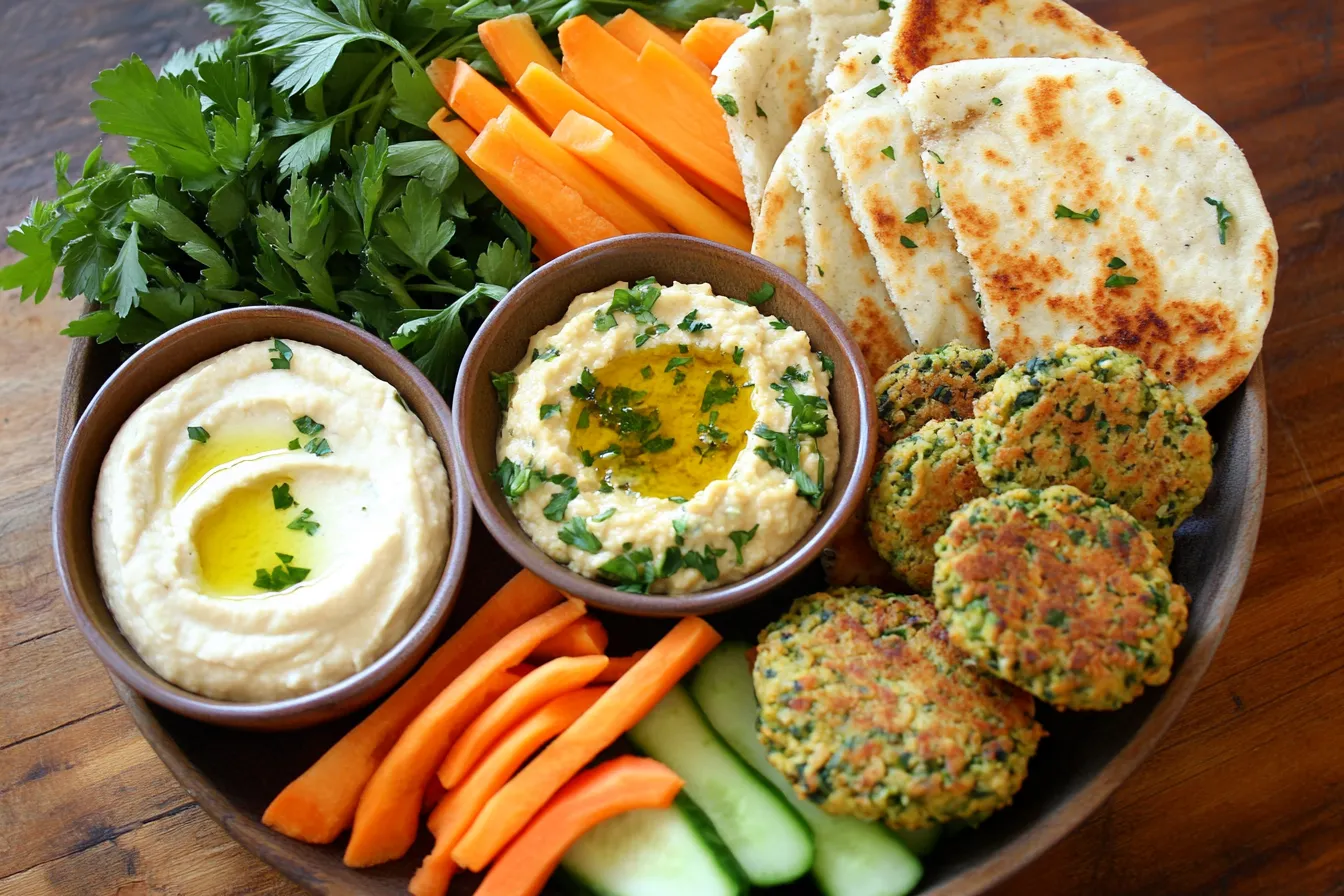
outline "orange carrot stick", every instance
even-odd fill
[[[478,27],[478,35],[484,47],[509,85],[513,86],[529,64],[536,63],[559,73],[560,64],[540,37],[527,13],[519,13],[482,22]]]
[[[732,216],[744,224],[750,226],[750,214],[745,201],[712,183],[695,172],[676,165],[670,166],[690,185]]]
[[[721,638],[709,624],[697,617],[685,617],[586,712],[490,799],[452,852],[454,863],[479,872],[525,827],[548,800],[581,769],[643,717]]]
[[[626,673],[641,659],[648,653],[646,649],[625,657],[612,657],[602,672],[594,679],[594,683],[612,683],[616,681]]]
[[[733,19],[712,17],[698,20],[682,39],[681,45],[707,67],[712,70],[732,43],[747,32],[748,27]]]
[[[428,819],[428,825],[436,838],[434,850],[423,862],[412,881],[420,883],[420,890],[412,889],[416,896],[441,896],[446,891],[447,881],[458,867],[451,860],[451,849],[470,825],[481,808],[536,750],[566,729],[605,693],[606,687],[590,687],[557,697],[539,709],[502,738],[476,766],[467,778],[438,805]]]
[[[480,655],[411,722],[368,782],[359,802],[344,860],[351,867],[365,867],[402,857],[414,841],[423,795],[429,781],[455,738],[476,713],[483,685],[496,673],[523,660],[534,647],[586,612],[581,602],[570,599],[513,629]]]
[[[473,69],[465,60],[459,59],[453,64],[444,59],[435,59],[426,70],[436,89],[455,113],[477,132],[481,131],[488,121],[496,117],[505,109],[514,105],[506,94]]]
[[[590,167],[553,141],[537,124],[515,109],[505,109],[496,119],[497,127],[515,143],[524,154],[575,190],[586,204],[625,234],[671,231],[669,224],[638,209],[631,201]]]
[[[447,121],[447,110],[440,110],[429,122],[430,129],[445,142],[482,182],[521,222],[534,238],[536,254],[544,261],[551,260],[569,250],[565,237],[543,216],[534,210],[534,203],[519,194],[508,181],[496,178],[482,169],[466,155],[478,135],[461,120]]]
[[[698,58],[685,49],[679,41],[668,33],[653,24],[633,10],[626,10],[608,21],[604,26],[606,31],[635,53],[639,54],[647,43],[652,42],[658,44],[679,57],[700,77],[708,84],[710,77],[710,70]]]
[[[538,647],[532,654],[532,659],[552,659],[558,657],[573,657],[599,655],[605,652],[608,642],[608,635],[600,620],[590,616],[585,616],[569,626],[564,630]]]
[[[264,813],[262,822],[288,836],[310,843],[330,843],[352,823],[362,791],[406,727],[438,694],[503,634],[561,601],[559,591],[525,569],[501,588],[442,645],[404,683],[273,800]]]
[[[538,896],[568,848],[586,832],[601,822],[628,811],[669,807],[682,786],[682,781],[673,771],[657,761],[647,757],[621,756],[579,774],[561,789],[501,855],[476,890],[476,896]]]
[[[564,237],[568,249],[620,235],[621,231],[585,203],[578,191],[532,160],[503,131],[496,120],[487,123],[467,152],[470,159],[498,180],[509,182],[518,196],[532,207],[533,213],[543,218]]]
[[[720,242],[746,251],[750,249],[752,238],[751,229],[708,199],[665,166],[661,167],[614,139],[613,133],[592,120],[571,111],[552,134],[557,142],[594,166],[609,179],[651,205],[680,232]]]
[[[607,657],[600,656],[562,657],[552,660],[522,679],[495,700],[467,728],[453,744],[438,771],[437,779],[446,789],[457,786],[479,759],[494,743],[516,723],[556,696],[582,688],[600,674],[607,664]]]

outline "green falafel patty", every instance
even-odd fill
[[[918,597],[887,594],[876,588],[845,588],[798,598],[787,613],[762,632],[752,675],[759,706],[758,731],[771,763],[790,780],[799,794],[829,813],[882,821],[894,829],[910,829],[961,818],[977,818],[1009,804],[1025,778],[1028,762],[1045,732],[1034,720],[1034,703],[1028,695],[983,672],[949,641],[930,604]]]
[[[1006,369],[1006,365],[989,349],[972,348],[958,343],[951,343],[929,352],[915,352],[895,362],[877,382],[875,388],[879,421],[879,446],[883,448],[915,433],[928,421],[947,419],[963,419],[972,417],[974,401],[989,390],[995,381]]]
[[[875,486],[867,502],[867,532],[874,548],[890,565],[893,572],[911,588],[926,595],[931,586],[935,561],[934,545],[950,523],[951,513],[969,500],[989,493],[977,472],[973,458],[971,421],[944,420],[927,422],[918,432],[893,444],[886,452],[874,477]]]
[[[934,603],[953,644],[970,654],[986,669],[1061,709],[1116,709],[1138,697],[1146,685],[1161,685],[1169,679],[1175,650],[1187,627],[1189,596],[1173,579],[1151,534],[1123,509],[1067,485],[1040,490],[1020,489],[972,501],[954,513],[950,527],[938,543],[933,590]]]
[[[977,467],[985,484],[995,491],[1065,484],[1122,506],[1152,532],[1167,558],[1171,554],[1175,530],[1198,506],[1212,479],[1212,442],[1202,417],[1180,390],[1161,381],[1139,358],[1114,348],[1060,344],[1053,353],[1014,365],[977,404],[974,446]]]

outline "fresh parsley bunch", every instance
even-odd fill
[[[615,3],[608,0],[526,0],[505,4],[478,0],[217,0],[206,7],[214,22],[235,28],[232,37],[177,52],[157,75],[136,56],[99,75],[91,108],[102,132],[128,137],[130,165],[109,164],[96,146],[72,180],[71,157],[62,151],[55,158],[56,199],[33,202],[28,217],[9,232],[8,244],[25,257],[0,270],[0,287],[40,302],[51,290],[57,268],[63,268],[62,296],[87,298],[92,308],[62,332],[138,345],[189,319],[231,306],[265,303],[310,306],[353,322],[388,339],[448,394],[475,323],[531,269],[531,236],[425,126],[442,104],[423,67],[436,57],[464,57],[487,75],[498,76],[475,31],[481,20],[527,11],[548,37],[566,18],[585,13],[604,15],[630,7],[663,24],[682,28],[727,6],[722,0]]]

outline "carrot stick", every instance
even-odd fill
[[[628,811],[669,807],[682,786],[682,781],[673,770],[648,757],[621,756],[578,774],[560,790],[502,854],[476,890],[476,896],[538,896],[559,863],[566,850],[586,832],[603,821]]]
[[[505,109],[515,105],[506,94],[473,69],[465,60],[459,59],[453,64],[444,59],[435,59],[426,70],[436,89],[455,113],[477,132],[483,129],[488,121],[496,117]]]
[[[608,635],[602,623],[594,617],[585,616],[539,646],[532,654],[532,659],[552,659],[558,657],[577,657],[604,654],[608,643]]]
[[[710,77],[710,70],[698,58],[685,49],[677,39],[653,24],[633,10],[626,10],[608,21],[604,26],[606,31],[635,53],[639,54],[647,43],[653,42],[677,55],[700,77],[708,84]]]
[[[585,203],[578,191],[532,160],[503,132],[497,120],[487,123],[467,152],[468,157],[495,178],[510,183],[521,200],[531,205],[533,213],[543,218],[564,237],[566,248],[570,249],[619,235],[621,231]]]
[[[722,639],[708,623],[697,617],[685,617],[586,712],[490,799],[452,852],[454,863],[479,872],[524,828],[551,796],[599,753],[635,724],[704,656]]]
[[[609,658],[608,664],[594,680],[595,683],[613,683],[625,674],[641,659],[649,652],[645,650],[637,652],[629,656]]]
[[[287,836],[311,843],[330,843],[352,823],[362,791],[406,727],[438,694],[504,633],[560,602],[560,592],[525,569],[504,585],[375,710],[330,748],[317,762],[284,789],[267,807],[262,822]]]
[[[438,771],[437,780],[446,788],[456,787],[490,746],[516,723],[556,696],[582,688],[602,672],[608,661],[606,656],[561,657],[552,660],[522,679],[495,700],[467,728],[453,744]]]
[[[695,172],[673,164],[673,169],[694,188],[742,223],[750,226],[750,214],[745,200],[738,197],[710,182]]]
[[[344,860],[351,867],[365,867],[402,857],[414,841],[423,795],[429,781],[454,739],[475,713],[483,685],[496,673],[522,660],[534,647],[586,612],[582,602],[570,599],[515,628],[482,653],[411,722],[371,778],[360,799]]]
[[[544,261],[551,260],[569,250],[564,236],[543,216],[536,211],[533,202],[519,194],[511,184],[488,173],[469,158],[468,151],[478,135],[461,120],[447,121],[447,110],[440,110],[429,122],[430,129],[442,140],[453,149],[455,153],[496,197],[519,219],[534,238],[536,255]]]
[[[508,780],[536,750],[566,729],[600,698],[607,688],[591,687],[556,697],[519,724],[492,747],[461,784],[438,805],[428,819],[428,825],[436,838],[435,848],[423,862],[412,881],[421,881],[421,890],[411,890],[418,896],[442,896],[449,876],[458,868],[451,860],[451,850],[485,804]],[[438,881],[443,881],[444,890],[435,889]]]
[[[638,153],[614,139],[613,133],[596,122],[571,111],[552,134],[557,142],[594,166],[611,180],[649,204],[681,232],[716,241],[748,251],[752,241],[752,230],[696,190],[669,169],[654,164]]]
[[[496,64],[507,83],[512,87],[529,64],[535,63],[559,73],[560,65],[540,37],[527,13],[519,13],[482,22],[478,27],[478,35],[485,49]]]
[[[557,144],[539,126],[515,109],[505,109],[496,119],[498,128],[514,142],[523,153],[576,191],[585,204],[624,233],[667,232],[672,228],[661,220],[645,213],[585,163]]]
[[[647,44],[639,58],[587,16],[578,16],[567,21],[558,29],[563,50],[562,77],[567,73],[575,87],[645,139],[660,155],[701,173],[704,177],[737,196],[744,197],[741,177],[729,144],[723,114],[706,83],[700,82],[691,89],[695,77],[686,66],[670,65],[671,54],[656,44]]]
[[[747,32],[748,27],[733,19],[712,17],[699,20],[688,31],[681,41],[681,45],[704,65],[712,70],[732,43]]]

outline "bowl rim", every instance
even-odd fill
[[[454,441],[478,516],[496,541],[519,564],[561,590],[600,608],[632,615],[670,617],[718,612],[741,606],[784,584],[817,558],[844,524],[859,510],[876,457],[876,406],[867,365],[849,330],[820,298],[787,271],[759,257],[715,242],[679,234],[652,233],[618,236],[586,245],[545,264],[524,278],[494,307],[470,343],[462,362],[454,392],[456,437]],[[647,249],[674,250],[684,255],[729,256],[777,285],[784,284],[797,295],[840,345],[844,356],[831,359],[836,365],[845,364],[860,385],[858,431],[849,436],[858,440],[857,460],[844,485],[800,539],[774,562],[728,585],[680,594],[634,594],[580,575],[550,557],[523,531],[515,516],[502,514],[488,496],[495,484],[469,446],[475,407],[470,391],[471,371],[482,364],[485,352],[515,308],[524,305],[532,293],[544,289],[552,276],[569,268],[598,265],[608,258]]]
[[[57,470],[52,510],[52,544],[55,566],[64,600],[83,636],[111,674],[147,700],[185,716],[209,723],[246,728],[301,728],[351,713],[385,694],[416,667],[436,641],[454,605],[464,575],[472,525],[472,509],[454,442],[457,433],[447,401],[416,366],[376,336],[327,314],[304,308],[262,305],[231,308],[185,322],[140,347],[113,371],[72,421],[58,425]],[[255,318],[272,322],[280,339],[286,324],[301,322],[328,329],[334,336],[333,343],[356,343],[383,356],[402,373],[442,423],[447,445],[436,444],[448,476],[450,488],[450,540],[445,562],[425,607],[410,628],[387,651],[370,664],[343,679],[310,693],[274,701],[236,702],[195,694],[157,674],[143,661],[132,663],[111,643],[101,624],[85,611],[72,570],[78,561],[70,556],[72,527],[83,525],[69,514],[75,467],[99,409],[138,367],[190,343],[202,329]],[[181,373],[155,385],[152,395]],[[71,349],[71,367],[77,351],[89,349],[77,345]],[[192,361],[187,370],[211,358],[205,357]],[[121,428],[126,418],[104,424]],[[107,603],[100,587],[95,599]],[[68,372],[64,391],[73,386]]]

